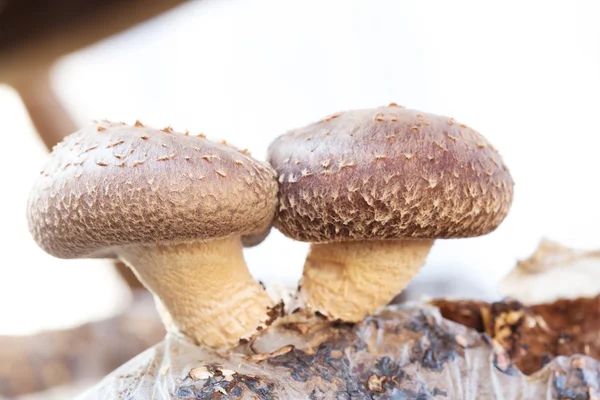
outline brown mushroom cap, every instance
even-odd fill
[[[133,126],[102,121],[72,134],[55,147],[49,161],[31,192],[28,207],[28,220],[30,229],[36,241],[45,251],[57,257],[66,258],[97,256],[113,256],[111,248],[133,244],[174,243],[223,238],[233,235],[253,235],[269,224],[275,212],[277,187],[272,169],[267,165],[228,145],[214,143],[204,138],[174,133],[169,127],[162,131],[145,127],[137,123]]]
[[[243,247],[248,248],[257,246],[261,243],[267,238],[271,231],[272,226],[271,223],[269,225],[256,232],[255,233],[243,236],[241,239]]]
[[[405,109],[394,104],[385,107],[339,113],[307,126],[281,135],[269,148],[269,161],[276,171],[280,185],[280,204],[274,226],[293,239],[317,243],[355,240],[459,238],[482,235],[494,230],[507,215],[513,198],[513,180],[501,157],[491,144],[477,132],[449,118]]]

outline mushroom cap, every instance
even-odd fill
[[[248,248],[257,246],[261,243],[267,238],[271,231],[272,225],[272,221],[267,226],[256,232],[252,234],[246,235],[242,237],[242,243],[243,247]]]
[[[513,198],[513,180],[501,157],[491,144],[477,132],[450,118],[408,110],[393,104],[387,107],[352,111],[335,114],[320,121],[284,134],[270,145],[268,159],[278,174],[280,203],[274,225],[287,236],[297,240],[319,243],[354,240],[462,238],[482,235],[494,230],[507,215]]]
[[[211,142],[203,137],[189,136],[173,132],[170,127],[163,130],[151,129],[136,122],[135,126],[101,121],[69,136],[54,148],[50,158],[30,194],[27,213],[29,228],[36,242],[49,254],[63,258],[92,257],[112,257],[117,246],[162,243],[176,243],[223,238],[234,235],[253,235],[263,230],[273,218],[277,201],[277,184],[271,167],[228,145]]]

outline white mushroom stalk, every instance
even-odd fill
[[[274,226],[291,238],[311,243],[311,249],[305,264],[300,293],[308,307],[334,319],[355,322],[383,307],[397,295],[419,271],[435,239],[473,237],[491,232],[503,221],[512,203],[513,181],[499,154],[479,133],[449,118],[408,110],[393,104],[388,107],[337,113],[318,122],[282,135],[269,148],[269,161],[277,172],[279,184],[279,206]]]
[[[160,131],[144,127],[140,122],[132,126],[101,121],[68,137],[54,149],[48,164],[42,172],[30,195],[28,217],[31,232],[39,245],[50,254],[64,258],[105,257],[120,258],[131,267],[142,282],[156,297],[158,307],[168,330],[179,333],[195,343],[215,347],[228,347],[252,336],[271,319],[273,302],[260,284],[252,279],[243,257],[242,239],[257,245],[266,235],[275,211],[277,186],[272,168],[249,157],[248,153],[223,144],[216,144],[204,138],[176,133],[169,127]]]

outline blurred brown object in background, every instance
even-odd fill
[[[185,2],[185,0],[52,0],[42,2],[34,0],[5,0],[0,3],[0,83],[7,83],[18,92],[34,125],[46,147],[50,149],[68,134],[77,130],[76,125],[68,114],[52,89],[50,79],[50,70],[55,61],[65,55],[95,43],[112,35],[119,33]],[[132,289],[142,287],[131,271],[122,264],[117,264],[118,272]]]
[[[35,128],[47,149],[49,150],[67,135],[77,130],[75,123],[68,114],[52,89],[48,68],[47,69],[31,70],[25,78],[25,76],[20,79],[15,79],[10,82],[11,86],[16,90],[20,97]]]
[[[50,0],[42,2],[35,0],[0,0],[0,82],[12,86],[19,94],[29,115],[45,146],[50,149],[67,135],[77,130],[76,126],[51,87],[50,71],[56,59],[132,27],[184,2],[184,0]],[[127,267],[118,262],[116,269],[134,293],[134,303],[131,309],[116,317],[70,329],[42,333],[33,336],[15,337],[0,337],[0,395],[10,396],[46,389],[56,385],[101,377],[151,345],[162,339],[164,330],[149,294],[138,289],[144,288]]]
[[[600,360],[600,295],[593,298],[581,298],[573,300],[559,300],[555,302],[528,307],[517,301],[509,299],[504,301],[490,303],[468,300],[459,301],[445,300],[436,300],[430,303],[439,308],[443,317],[487,334],[493,344],[501,346],[510,358],[523,373],[530,375],[540,370],[557,356],[583,354]]]
[[[115,268],[121,277],[125,282],[130,289],[138,291],[139,290],[145,291],[145,288],[137,278],[131,269],[121,261],[115,261],[114,264]]]
[[[50,0],[42,2],[35,0],[5,0],[0,3],[0,83],[6,83],[14,87],[21,96],[35,126],[47,147],[51,148],[67,134],[74,131],[74,125],[70,120],[50,87],[49,71],[56,60],[63,56],[130,28],[186,1],[184,0]]]
[[[105,375],[133,357],[162,340],[165,334],[163,326],[155,311],[152,296],[149,292],[137,291],[132,306],[121,314],[109,319],[89,323],[72,329],[49,331],[29,336],[0,336],[0,348],[2,352],[0,364],[0,396],[10,397],[43,390],[59,385],[94,381]]]
[[[42,392],[35,392],[21,396],[8,398],[0,395],[0,400],[58,400],[73,399],[75,398],[87,390],[97,382],[94,381],[85,381],[85,382],[69,385],[64,385],[51,388]]]
[[[556,356],[583,354],[600,360],[600,297],[596,275],[600,269],[600,251],[575,250],[543,238],[531,257],[520,262],[501,284],[503,291],[517,298],[491,303],[472,300],[453,301],[449,300],[435,300],[431,303],[439,308],[444,317],[487,334],[493,343],[502,347],[520,370],[526,374],[531,374],[539,370]],[[544,302],[527,302],[542,298]]]
[[[0,81],[10,84],[14,81],[26,78],[32,70],[45,70],[62,56],[93,44],[112,35],[119,33],[185,2],[185,0],[48,0],[44,1],[32,0],[5,0],[0,3]]]

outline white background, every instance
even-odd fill
[[[250,149],[255,157],[264,159],[268,145],[279,134],[339,110],[384,105],[392,101],[415,109],[451,116],[477,129],[500,150],[516,181],[516,194],[511,214],[496,232],[480,239],[437,241],[419,280],[446,279],[454,272],[474,283],[477,295],[494,296],[495,285],[519,259],[531,253],[543,235],[582,248],[600,247],[599,179],[600,163],[600,31],[598,1],[550,1],[356,1],[206,0],[190,3],[132,31],[61,60],[54,73],[55,88],[80,124],[96,118],[143,122],[158,127],[172,125],[175,129],[201,132]],[[55,260],[37,248],[27,232],[24,206],[30,186],[46,156],[14,91],[0,85],[0,128],[3,139],[0,162],[2,188],[0,214],[0,333],[22,333],[68,325],[107,315],[125,304],[127,292],[105,262]],[[260,247],[247,251],[247,261],[257,279],[295,284],[300,275],[307,244],[293,242],[275,231]]]

